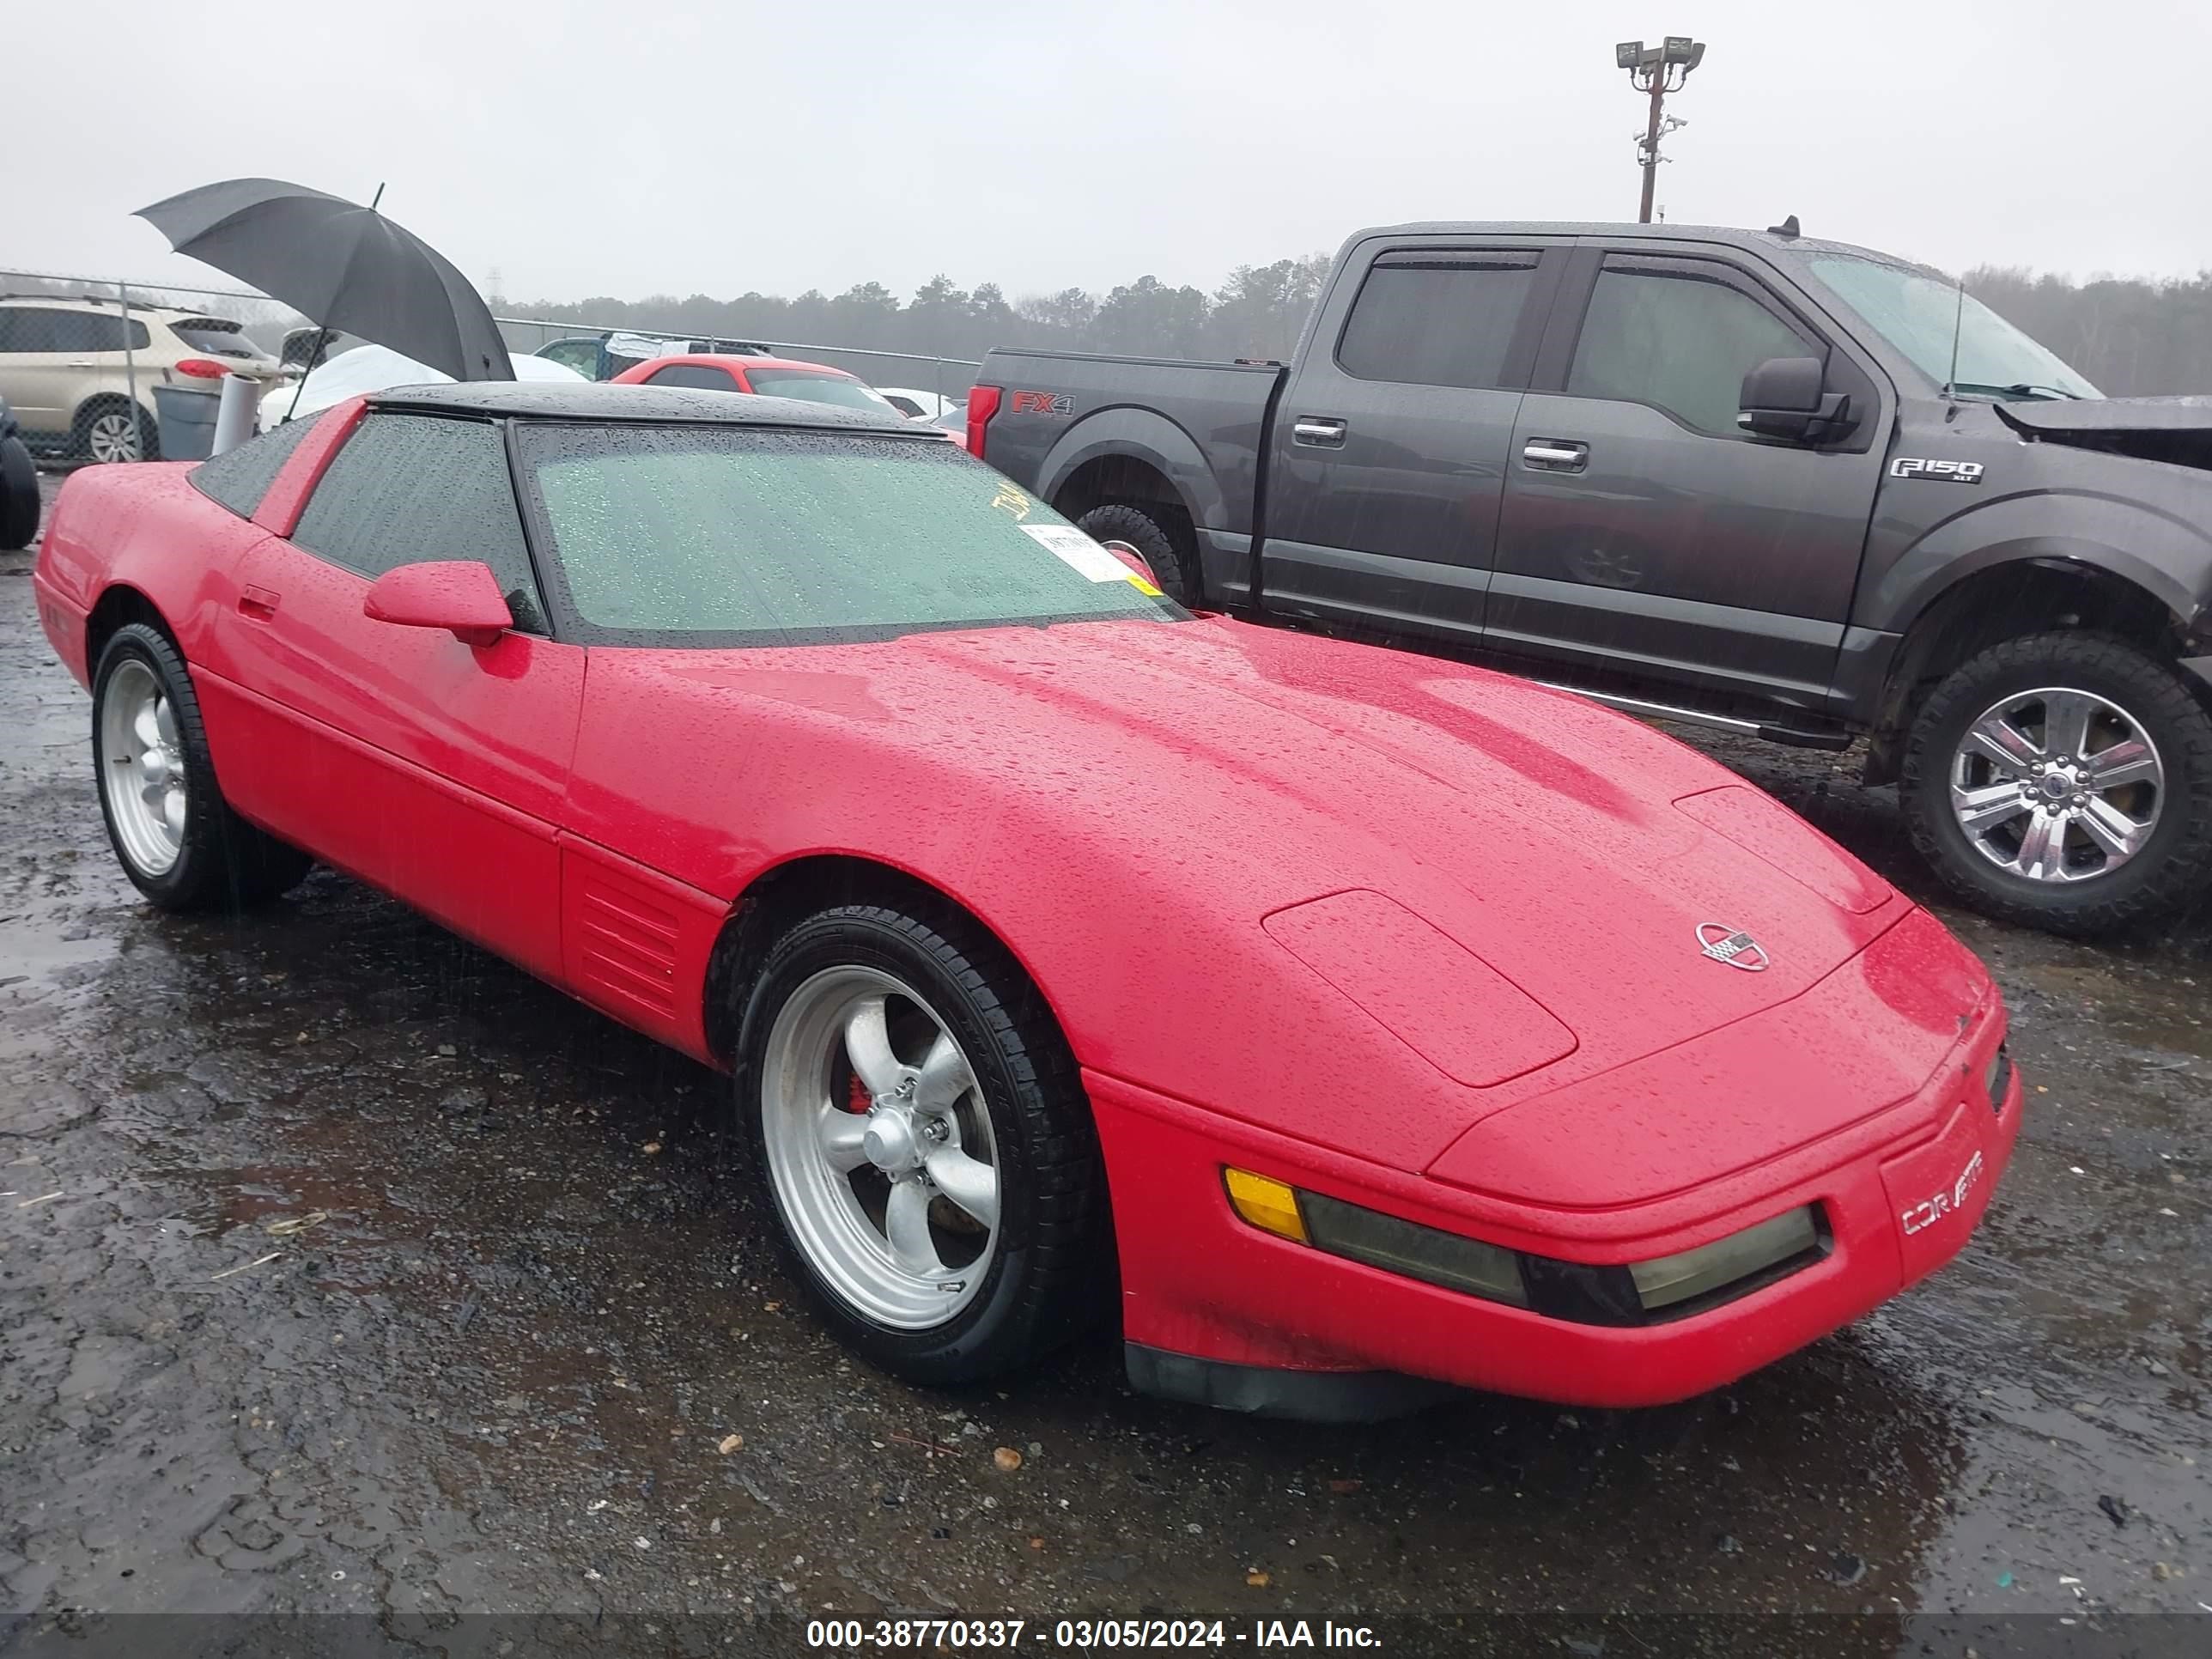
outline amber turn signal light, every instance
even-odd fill
[[[1243,1219],[1261,1230],[1301,1243],[1310,1242],[1294,1189],[1282,1182],[1232,1167],[1224,1169],[1224,1185],[1233,1208]]]

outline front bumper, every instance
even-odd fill
[[[1596,1407],[1625,1407],[1678,1401],[1733,1381],[1856,1319],[1957,1254],[1984,1212],[2019,1133],[2023,1085],[2015,1069],[1994,1109],[1980,1085],[2003,1036],[2003,1016],[1991,997],[1919,1091],[1857,1123],[1714,1187],[1714,1207],[1697,1214],[1694,1194],[1623,1209],[1549,1211],[1388,1170],[1258,1129],[1101,1074],[1085,1073],[1114,1194],[1132,1382],[1149,1391],[1240,1409],[1306,1417],[1381,1416],[1424,1401],[1407,1379]],[[1261,1231],[1233,1214],[1221,1185],[1224,1164],[1262,1171],[1292,1185],[1434,1227],[1567,1261],[1612,1266],[1691,1250],[1803,1204],[1820,1205],[1829,1237],[1825,1255],[1788,1275],[1682,1318],[1631,1327],[1577,1323],[1425,1284]]]

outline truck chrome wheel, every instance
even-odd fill
[[[182,848],[188,805],[185,759],[174,713],[151,667],[135,659],[120,664],[108,679],[100,708],[101,767],[100,784],[125,856],[143,876],[161,876],[175,864]]]
[[[760,1084],[763,1139],[769,1171],[795,1244],[831,1291],[863,1317],[898,1330],[923,1331],[951,1321],[969,1305],[982,1285],[998,1243],[1001,1179],[992,1127],[969,1059],[945,1023],[908,985],[881,969],[857,965],[822,969],[797,986],[775,1016],[766,1042]]]
[[[2078,882],[2110,874],[2139,853],[2153,834],[2164,803],[2165,773],[2157,748],[2140,723],[2119,705],[2093,693],[2062,686],[2014,692],[1990,707],[1968,726],[1952,760],[1949,795],[1954,814],[1967,841],[1981,856],[2011,874],[2042,883]]]

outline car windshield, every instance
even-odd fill
[[[877,411],[888,410],[903,414],[886,398],[860,380],[841,375],[799,371],[757,368],[747,370],[748,380],[754,393]]]
[[[264,355],[244,336],[238,324],[221,319],[195,319],[172,320],[170,330],[191,349],[210,355],[249,359]]]
[[[948,628],[1118,619],[1176,621],[1188,616],[1083,532],[990,469],[939,441],[740,427],[525,425],[519,431],[526,471],[556,556],[557,574],[587,643],[716,646],[836,642]]]
[[[1807,264],[1820,278],[1938,386],[1953,386],[1962,393],[2000,400],[2099,398],[2100,392],[2055,354],[1960,289],[1914,269],[1857,256],[1823,253],[1807,255]]]

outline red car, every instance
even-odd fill
[[[733,1103],[805,1285],[847,1343],[908,1379],[955,1382],[1016,1366],[1100,1316],[1116,1317],[1139,1387],[1244,1409],[1336,1415],[1390,1409],[1440,1382],[1611,1406],[1676,1400],[1739,1376],[1861,1316],[1957,1253],[1990,1201],[2023,1109],[1998,994],[1938,922],[1771,799],[1687,747],[1587,702],[1472,667],[1184,612],[1115,556],[981,464],[905,422],[854,411],[648,388],[467,384],[390,391],[291,424],[209,463],[84,469],[64,485],[34,575],[43,627],[94,700],[93,763],[115,852],[149,900],[176,910],[270,899],[322,860],[380,887],[603,1012],[734,1076]]]
[[[882,413],[886,417],[902,417],[902,411],[858,377],[825,365],[769,356],[687,353],[642,362],[613,377],[609,383],[740,392],[784,398]]]

